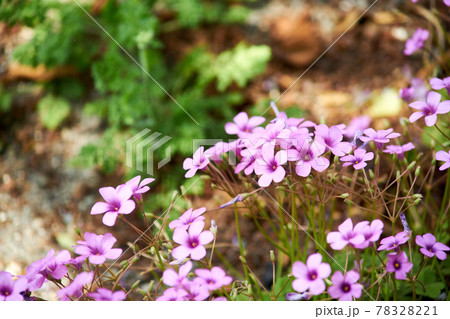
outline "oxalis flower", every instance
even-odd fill
[[[27,286],[27,280],[23,277],[18,278],[17,280],[13,280],[13,275],[7,272],[1,271],[0,274],[0,301],[23,301],[23,297],[20,293],[26,290]]]
[[[113,292],[111,290],[104,288],[98,288],[96,292],[88,293],[87,296],[94,299],[96,301],[121,301],[125,300],[126,296],[125,292],[120,290],[121,291],[117,291]]]
[[[193,224],[196,223],[201,222],[206,218],[201,215],[205,213],[206,209],[207,208],[204,207],[194,210],[191,208],[189,209],[182,215],[177,219],[168,224],[170,229],[179,228],[186,230]]]
[[[441,150],[442,151],[438,151],[435,156],[436,160],[446,162],[438,169],[441,171],[448,169],[450,166],[450,151],[446,152]]]
[[[102,221],[104,225],[110,226],[114,225],[118,216],[122,214],[129,214],[135,209],[136,205],[134,201],[130,199],[133,193],[128,185],[123,184],[114,189],[113,187],[104,187],[99,189],[99,192],[102,196],[106,202],[99,202],[95,203],[91,210],[91,215],[104,214]]]
[[[391,253],[387,255],[388,260],[386,266],[386,271],[391,273],[394,272],[395,274],[395,278],[398,280],[406,280],[406,273],[410,271],[413,266],[413,264],[409,262],[406,253],[403,251],[399,253]]]
[[[445,101],[441,102],[441,94],[432,91],[427,94],[426,102],[420,101],[416,101],[409,104],[410,107],[419,110],[418,112],[414,112],[409,118],[409,121],[412,123],[425,116],[425,122],[428,127],[435,125],[437,118],[437,114],[447,114],[450,110],[450,101]]]
[[[193,280],[196,282],[207,287],[208,290],[213,291],[219,289],[224,286],[230,285],[232,281],[232,277],[226,275],[225,271],[221,268],[215,265],[211,270],[205,269],[196,269],[194,273],[198,276]]]
[[[421,236],[417,235],[415,240],[417,245],[421,246],[420,251],[424,255],[430,258],[434,256],[441,260],[446,260],[447,256],[445,252],[450,250],[450,248],[444,244],[436,241],[436,237],[430,233],[428,233]]]
[[[87,285],[87,284],[91,283],[94,277],[94,272],[83,272],[78,274],[76,278],[72,281],[72,283],[66,287],[59,290],[57,294],[58,298],[63,301],[68,301],[72,299],[72,298],[76,300],[80,298],[83,294],[83,286]]]
[[[399,133],[395,133],[392,128],[386,130],[382,130],[376,131],[374,129],[370,128],[363,131],[365,135],[359,137],[359,139],[365,143],[367,143],[371,141],[373,141],[378,149],[382,149],[383,148],[383,144],[389,143],[391,139],[399,137],[400,135]]]
[[[362,291],[362,286],[359,284],[357,282],[360,276],[356,271],[352,270],[343,275],[341,271],[336,271],[333,275],[331,279],[333,285],[328,288],[328,292],[332,298],[336,298],[340,301],[352,301],[352,298],[360,298]]]
[[[397,154],[398,159],[402,160],[404,157],[404,153],[411,150],[415,148],[414,144],[410,142],[406,144],[401,146],[399,145],[390,145],[386,146],[386,149],[382,151],[390,154]]]
[[[379,251],[383,250],[387,250],[388,251],[393,249],[398,250],[400,245],[404,244],[405,243],[409,240],[409,236],[410,235],[405,232],[399,232],[394,236],[390,236],[385,238],[380,241],[380,248],[379,246],[377,250]]]
[[[340,160],[344,162],[342,167],[353,165],[353,168],[357,170],[363,168],[367,165],[366,161],[370,161],[374,158],[374,154],[371,152],[366,152],[366,150],[362,149],[356,149],[353,155],[347,155],[340,158]]]
[[[361,249],[365,249],[366,248],[372,243],[378,241],[379,238],[382,233],[384,225],[381,220],[377,219],[374,219],[370,224],[370,226],[368,221],[364,221],[359,223],[355,225],[354,230],[355,232],[363,235],[365,239],[361,244],[355,245],[355,248]]]
[[[259,186],[264,187],[269,186],[272,182],[278,183],[282,181],[286,174],[285,169],[281,166],[287,162],[287,155],[285,151],[280,151],[274,154],[275,145],[265,144],[262,148],[261,152],[262,158],[257,159],[255,163],[255,172],[257,175],[261,175],[258,181]]]
[[[405,44],[404,54],[409,56],[423,47],[424,43],[428,38],[429,34],[428,30],[425,30],[421,28],[418,28],[410,39],[407,40]]]
[[[117,240],[112,234],[108,233],[101,235],[97,235],[93,233],[86,232],[84,236],[85,241],[77,241],[78,244],[75,248],[74,252],[86,258],[89,258],[89,261],[93,264],[100,265],[104,263],[106,259],[110,259],[114,260],[118,258],[122,253],[122,249],[118,248],[111,248]]]
[[[345,246],[350,245],[356,247],[361,244],[365,241],[365,237],[361,234],[354,231],[353,226],[352,220],[348,217],[338,228],[339,232],[330,232],[327,236],[327,241],[334,250],[342,250]]]
[[[188,293],[183,289],[171,288],[169,288],[165,290],[162,296],[159,297],[155,300],[160,301],[184,301],[188,295]]]
[[[202,221],[197,223],[192,224],[188,231],[184,229],[175,229],[173,236],[173,240],[180,245],[172,250],[172,256],[176,259],[180,260],[188,257],[189,255],[194,260],[199,260],[206,256],[206,250],[204,246],[214,240],[214,235],[209,231],[203,231],[205,223]]]
[[[51,280],[52,279],[58,280],[64,277],[68,272],[66,264],[70,262],[71,258],[69,251],[63,250],[56,255],[55,254],[55,250],[51,249],[47,255],[47,256],[42,259],[32,263],[27,270],[27,276],[33,277],[33,274],[39,273],[47,279]],[[41,282],[38,278],[34,278],[40,282]]]
[[[126,182],[126,185],[129,186],[132,192],[133,197],[139,202],[142,200],[142,194],[147,192],[151,189],[150,188],[149,186],[145,186],[156,180],[153,178],[146,178],[141,181],[140,182],[141,176],[137,176]]]
[[[182,287],[183,284],[187,281],[188,281],[187,276],[191,270],[192,268],[192,263],[191,261],[187,261],[184,265],[180,266],[179,269],[178,274],[175,270],[171,269],[166,269],[163,274],[163,282],[165,285],[177,288]]]
[[[438,78],[432,78],[430,81],[430,83],[431,87],[435,90],[440,90],[444,88],[446,89],[449,94],[450,94],[450,77],[449,77],[442,79],[442,80]],[[449,3],[450,5],[450,0],[447,0]]]
[[[225,128],[226,133],[231,135],[235,134],[240,137],[244,137],[250,133],[252,133],[255,127],[259,126],[261,124],[265,121],[265,118],[258,116],[254,116],[249,118],[246,112],[241,112],[234,117],[232,122],[226,123]]]
[[[183,163],[183,169],[188,170],[188,171],[185,175],[186,178],[189,178],[195,175],[195,174],[199,169],[201,170],[205,168],[210,162],[207,155],[204,151],[204,147],[202,146],[193,154],[193,158],[186,158]]]
[[[352,149],[352,145],[347,142],[342,142],[343,136],[342,132],[337,126],[333,126],[329,128],[325,124],[321,124],[316,127],[315,132],[316,141],[326,146],[325,151],[329,150],[335,155],[339,157],[349,153]]]
[[[292,283],[293,289],[299,292],[304,292],[309,289],[309,292],[313,295],[318,295],[324,292],[326,288],[324,281],[331,273],[331,269],[330,265],[326,263],[322,263],[322,256],[319,252],[309,256],[307,260],[306,265],[302,262],[298,261],[294,262],[292,269],[292,273],[296,279]]]

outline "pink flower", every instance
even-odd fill
[[[184,288],[187,292],[187,296],[185,296],[185,300],[196,301],[202,301],[208,298],[210,295],[208,288],[206,286],[194,281],[195,282],[188,282],[184,284]]]
[[[449,168],[450,166],[450,151],[448,152],[443,151],[441,150],[442,151],[438,151],[435,156],[436,160],[446,162],[438,169],[441,171],[442,171]]]
[[[96,301],[121,301],[125,300],[126,296],[125,292],[120,290],[118,291],[113,292],[108,289],[104,288],[98,288],[96,292],[88,293],[87,296],[94,299]]]
[[[43,276],[48,279],[54,279],[58,280],[65,276],[68,271],[66,265],[71,259],[71,256],[68,250],[63,250],[55,256],[55,252],[52,248],[47,255],[47,256],[42,259],[32,263],[27,270],[27,274],[39,273]]]
[[[346,163],[343,163],[343,167],[353,165],[353,168],[358,170],[363,168],[367,165],[366,161],[370,161],[374,158],[374,154],[371,152],[367,152],[366,154],[366,150],[362,149],[357,149],[354,151],[354,155],[347,155],[340,158],[341,162],[342,161]]]
[[[118,216],[122,214],[130,214],[135,208],[135,202],[130,199],[133,193],[129,186],[125,184],[123,184],[114,189],[113,187],[104,187],[99,189],[100,193],[106,202],[98,202],[92,207],[91,211],[91,215],[101,214],[105,213],[102,220],[104,225],[110,226],[114,225]]]
[[[396,138],[400,136],[400,134],[398,133],[393,132],[392,128],[386,130],[382,130],[376,131],[374,129],[370,128],[364,131],[365,136],[360,136],[359,139],[365,143],[367,143],[373,140],[375,144],[378,149],[382,149],[384,143],[389,143],[391,139]]]
[[[172,286],[177,288],[182,287],[185,282],[188,281],[187,276],[191,270],[192,268],[192,263],[191,261],[187,261],[184,265],[180,266],[179,269],[178,274],[175,270],[171,269],[166,269],[163,274],[163,281],[165,285],[172,287]]]
[[[172,250],[172,256],[176,259],[180,260],[186,258],[190,255],[193,260],[199,260],[206,256],[206,250],[204,246],[209,243],[214,239],[214,235],[209,231],[203,231],[204,226],[204,222],[203,221],[192,224],[188,231],[184,229],[180,228],[175,229],[173,236],[173,240],[180,245]]]
[[[68,301],[72,299],[72,298],[76,300],[80,298],[83,294],[82,290],[84,286],[92,282],[94,276],[94,272],[83,272],[77,275],[71,284],[64,288],[60,289],[57,293],[58,298],[63,301]]]
[[[226,275],[225,271],[221,268],[215,265],[211,270],[205,269],[195,269],[195,273],[197,276],[194,281],[198,282],[199,284],[203,285],[209,289],[207,290],[213,291],[221,288],[221,287],[229,285],[232,281],[232,277]]]
[[[272,182],[278,183],[282,181],[285,176],[285,169],[281,166],[287,162],[287,155],[285,151],[279,151],[274,156],[274,151],[275,147],[269,144],[265,144],[262,148],[261,152],[262,158],[256,160],[255,167],[255,172],[257,175],[261,175],[258,181],[259,186],[264,187],[269,186]]]
[[[424,43],[428,38],[429,34],[428,30],[423,30],[425,29],[418,28],[410,39],[407,40],[405,44],[404,54],[410,56],[408,55],[412,55],[415,52],[423,47]]]
[[[142,194],[145,193],[150,190],[150,187],[146,186],[147,185],[155,180],[154,178],[149,178],[143,179],[140,183],[141,176],[136,176],[130,180],[125,183],[130,187],[130,188],[132,192],[133,196],[137,201],[141,201],[142,199]]]
[[[425,116],[425,122],[427,126],[432,126],[436,124],[437,118],[437,114],[447,114],[450,110],[450,101],[445,101],[441,102],[441,95],[436,92],[430,91],[427,95],[427,99],[426,103],[422,101],[416,101],[409,104],[410,107],[419,110],[418,112],[414,112],[409,118],[409,121],[412,123]]]
[[[391,154],[397,154],[397,156],[401,161],[404,157],[404,153],[411,150],[415,148],[414,144],[410,142],[402,146],[398,145],[390,145],[386,146],[386,148],[383,152]]]
[[[184,301],[188,295],[188,293],[183,289],[171,288],[164,290],[164,294],[156,299],[158,301]]]
[[[336,271],[333,275],[331,279],[333,286],[330,286],[328,290],[329,293],[332,298],[338,298],[339,301],[352,301],[352,298],[360,298],[362,291],[362,286],[359,284],[357,282],[360,276],[356,271],[352,270],[343,275],[341,271]]]
[[[326,146],[325,152],[330,149],[332,153],[337,156],[343,156],[349,153],[352,149],[352,145],[347,142],[342,142],[343,135],[338,127],[334,126],[328,128],[325,124],[321,124],[316,127],[315,131],[316,141]]]
[[[206,208],[204,207],[198,209],[194,210],[192,208],[188,209],[184,214],[177,219],[168,224],[170,229],[179,228],[186,230],[192,225],[195,223],[201,222],[206,218],[200,215],[205,214]]]
[[[410,271],[413,266],[413,264],[409,262],[406,253],[403,251],[399,253],[391,253],[387,255],[388,260],[386,266],[386,271],[391,273],[394,272],[395,274],[395,278],[398,280],[406,280],[406,273]]]
[[[355,244],[355,248],[361,249],[365,249],[366,248],[372,243],[378,241],[379,238],[382,233],[384,225],[381,220],[377,219],[374,219],[370,224],[370,226],[368,221],[364,221],[359,223],[355,225],[354,230],[355,232],[363,235],[365,239],[365,241],[360,244],[356,245]]]
[[[331,266],[327,263],[322,263],[322,256],[320,253],[316,253],[309,256],[307,260],[306,265],[302,262],[298,261],[294,262],[292,269],[292,273],[296,279],[292,283],[293,289],[299,292],[304,292],[309,289],[309,292],[313,295],[318,295],[324,292],[326,288],[324,281],[331,273]]]
[[[436,90],[440,90],[444,88],[446,89],[449,94],[450,94],[450,77],[449,77],[442,79],[442,80],[438,78],[433,78],[430,80],[430,84],[433,89]],[[450,5],[450,0],[448,0],[448,1]]]
[[[14,281],[12,274],[2,271],[0,273],[0,301],[23,301],[23,297],[20,293],[27,289],[27,280],[22,277]]]
[[[348,138],[353,139],[358,131],[362,131],[368,128],[371,121],[371,118],[367,116],[359,116],[352,119],[349,124],[345,129],[344,135]]]
[[[225,124],[225,130],[228,134],[233,135],[231,134],[236,134],[240,137],[244,137],[249,134],[253,132],[254,128],[262,124],[265,120],[265,118],[258,116],[254,116],[249,119],[247,113],[243,112],[237,114],[233,119],[234,123],[230,122]]]
[[[111,233],[107,233],[103,235],[97,235],[93,233],[87,232],[84,234],[85,241],[77,241],[78,245],[75,248],[74,252],[77,254],[89,259],[92,264],[100,265],[104,263],[108,259],[114,260],[118,258],[122,254],[122,249],[118,248],[111,248],[117,240]]]
[[[186,178],[189,178],[195,175],[195,174],[199,169],[201,170],[205,168],[209,163],[210,162],[208,158],[206,153],[204,151],[204,147],[202,146],[193,154],[193,158],[186,158],[184,162],[183,163],[183,169],[188,170],[188,171],[185,175]]]
[[[245,175],[249,175],[253,172],[255,167],[256,159],[261,157],[260,153],[260,149],[248,148],[241,152],[242,157],[241,162],[237,164],[235,170],[235,174],[237,174],[243,170],[244,170]]]
[[[387,250],[388,251],[393,249],[398,250],[400,245],[404,244],[405,243],[409,240],[409,236],[407,233],[403,232],[399,232],[395,236],[390,236],[385,238],[380,241],[380,248],[379,246],[377,250],[379,251],[383,250]]]
[[[446,260],[447,256],[445,252],[450,250],[450,248],[442,243],[436,241],[436,237],[430,233],[428,233],[421,236],[417,235],[415,240],[417,245],[421,246],[420,252],[424,255],[430,258],[434,256],[441,260]]]
[[[298,146],[297,148],[288,150],[288,156],[289,160],[298,159],[296,163],[296,174],[302,177],[306,177],[310,175],[312,168],[316,171],[321,172],[328,168],[330,164],[329,160],[325,157],[321,156],[325,151],[325,146],[315,141],[310,144],[308,140],[307,138],[304,143],[300,142],[299,144],[300,148]]]
[[[327,241],[334,250],[341,250],[349,244],[355,247],[361,244],[365,241],[365,237],[361,234],[354,231],[353,226],[352,220],[348,217],[338,228],[339,232],[330,232],[327,236]]]

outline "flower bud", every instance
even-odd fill
[[[378,152],[375,159],[375,166],[378,166],[379,165],[380,157],[378,154]]]
[[[79,236],[81,237],[81,234],[79,228],[75,226],[74,228],[74,232]]]
[[[131,290],[132,290],[136,289],[140,282],[140,280],[138,280],[131,286]]]
[[[344,198],[344,202],[350,205],[354,205],[354,202],[351,200],[346,198],[345,200]]]
[[[414,204],[415,206],[419,204],[421,200],[420,197],[418,200],[417,198],[414,202]]]
[[[129,265],[129,264],[128,260],[122,260],[124,261],[120,262],[120,266],[124,269],[128,267]]]
[[[270,250],[270,260],[273,262],[275,262],[275,255],[273,250]]]
[[[211,220],[211,225],[210,229],[211,233],[215,236],[217,232],[217,228],[216,224],[214,220]]]
[[[239,256],[239,258],[243,265],[244,264],[245,265],[247,263],[244,257],[243,256]]]
[[[374,173],[372,169],[369,169],[368,173],[369,171],[369,177],[372,179],[376,178],[375,177]]]
[[[340,196],[340,197],[344,199],[348,197],[349,195],[349,193],[345,193]]]
[[[416,161],[414,161],[410,164],[409,165],[407,169],[410,170],[413,168],[414,168],[415,164],[416,166]]]
[[[421,168],[419,165],[416,169],[415,174],[415,176],[418,176],[420,173]]]

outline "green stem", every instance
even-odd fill
[[[237,206],[238,205],[234,204],[235,210],[235,218],[236,230],[238,238],[240,254],[245,260],[245,253],[242,240],[239,223],[239,216]],[[247,268],[244,264],[243,266],[244,272],[245,273],[245,277],[248,282],[250,282],[250,279]]]

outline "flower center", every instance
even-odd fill
[[[274,164],[272,167],[273,170],[276,170],[276,166]]]
[[[355,164],[357,164],[361,161],[357,160],[356,159]]]
[[[397,262],[394,263],[394,268],[397,269],[401,268],[400,267],[400,264]]]
[[[350,291],[350,286],[348,284],[344,284],[342,287],[342,289],[345,293],[346,292]]]

